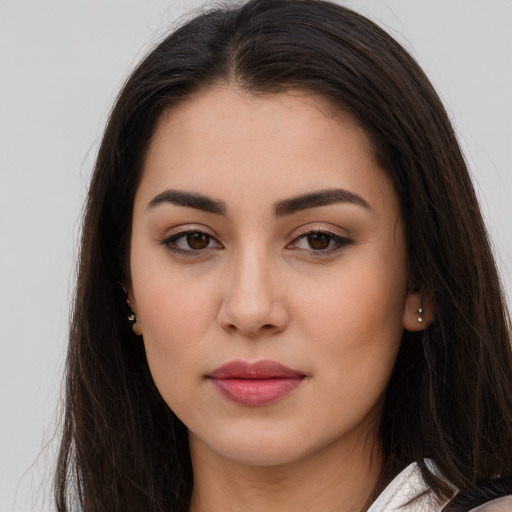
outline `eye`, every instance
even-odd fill
[[[289,247],[292,248],[317,253],[329,254],[342,249],[353,243],[354,241],[331,232],[315,230],[312,230],[296,238]]]
[[[205,249],[210,244],[211,238],[210,236],[200,232],[192,232],[180,238],[188,245],[188,248],[196,250]],[[180,246],[179,242],[177,245]]]
[[[202,253],[210,249],[215,249],[222,248],[221,244],[212,236],[204,232],[197,230],[188,230],[174,234],[162,241],[162,245],[166,246],[170,250],[176,253],[190,255],[194,255],[198,253]]]
[[[318,233],[313,233],[309,234],[304,237],[309,247],[315,250],[324,250],[330,247],[332,242],[333,242],[333,238],[329,234],[321,232],[316,232]]]

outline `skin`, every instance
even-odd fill
[[[415,312],[423,302],[419,292],[410,287],[403,227],[398,200],[389,178],[376,163],[368,137],[349,117],[337,115],[323,99],[300,91],[257,97],[224,84],[201,92],[163,115],[150,144],[133,210],[129,295],[137,320],[136,329],[142,334],[152,375],[163,398],[188,428],[194,476],[192,511],[361,511],[376,482],[382,463],[377,431],[385,391],[404,329],[420,330],[431,320],[427,311],[421,325]],[[217,392],[207,375],[220,366],[232,360],[256,361],[264,359],[276,361],[306,375],[295,391],[265,407],[234,404]],[[337,202],[276,216],[275,204],[306,193],[337,189],[355,193],[367,203]],[[199,194],[223,203],[224,215],[164,200],[150,203],[167,190]],[[190,246],[189,231],[201,232]]]

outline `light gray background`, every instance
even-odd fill
[[[123,77],[175,19],[203,1],[173,0],[0,0],[0,433],[0,512],[52,510],[48,494],[56,442],[54,435],[65,351],[68,310],[72,287],[81,208],[103,124]],[[471,168],[489,226],[506,290],[512,296],[512,148],[512,0],[354,0],[344,2],[378,21],[411,50],[434,83],[451,114]]]

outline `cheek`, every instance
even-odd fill
[[[189,264],[179,265],[172,261],[167,253],[159,247],[141,244],[140,247],[132,247],[132,257],[131,266],[134,292],[137,304],[137,317],[145,336],[163,345],[170,345],[197,339],[197,334],[207,328],[214,313],[216,298],[215,292],[216,286],[215,275],[207,272],[199,272],[195,266]]]
[[[190,397],[188,390],[191,386],[196,386],[199,380],[198,367],[200,360],[200,348],[197,340],[201,338],[201,334],[204,329],[202,322],[204,315],[199,301],[188,300],[187,294],[171,293],[167,291],[158,301],[158,293],[153,296],[153,300],[145,302],[141,315],[143,319],[143,340],[149,368],[156,386],[165,401],[174,412],[179,415],[181,410],[187,405],[182,403],[183,397]]]
[[[139,272],[133,274],[138,280],[133,283],[136,294],[147,360],[154,382],[163,398],[172,410],[180,417],[187,416],[183,413],[189,410],[191,401],[199,405],[204,398],[197,392],[202,383],[202,378],[208,368],[206,358],[208,341],[212,339],[211,330],[215,328],[217,317],[219,298],[217,278],[214,273],[202,273],[189,267],[178,267],[165,260],[151,265],[149,257],[144,258],[144,271],[139,266]],[[200,409],[208,405],[204,403]]]
[[[173,283],[172,290],[167,289],[157,290],[162,293],[155,292],[149,300],[144,301],[140,314],[144,337],[150,337],[165,345],[184,344],[189,346],[193,345],[203,331],[207,330],[213,314],[212,300],[200,293],[186,292],[181,292],[175,287],[176,283]]]
[[[299,294],[308,299],[300,303],[302,327],[309,333],[309,338],[318,340],[315,349],[317,356],[321,356],[321,363],[324,369],[328,367],[331,381],[351,387],[353,392],[363,396],[364,389],[373,388],[373,392],[367,396],[375,396],[383,392],[392,369],[401,340],[403,331],[402,321],[405,304],[407,281],[404,262],[405,258],[400,254],[391,254],[390,260],[383,260],[380,252],[380,258],[359,259],[353,263],[348,261],[343,271],[334,273],[325,280],[303,289]]]
[[[343,272],[334,273],[321,282],[305,283],[296,293],[297,297],[302,297],[299,308],[304,312],[299,317],[317,331],[320,337],[329,338],[328,334],[338,333],[341,339],[351,339],[360,336],[360,342],[373,339],[372,333],[380,333],[384,335],[388,332],[395,334],[402,332],[402,319],[405,305],[406,289],[406,279],[403,272],[385,272],[373,271],[368,267],[366,272],[361,268],[347,269]]]
[[[139,303],[141,325],[148,353],[157,352],[161,356],[175,361],[186,359],[187,353],[192,352],[196,349],[211,327],[216,315],[216,299],[209,287],[203,281],[199,287],[192,282],[181,279],[178,273],[167,278],[161,275],[158,280],[153,281],[153,286],[146,284],[140,296]]]

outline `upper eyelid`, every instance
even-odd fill
[[[334,241],[338,240],[338,242],[342,241],[348,243],[348,242],[352,243],[353,242],[349,237],[335,233],[330,231],[316,230],[312,230],[301,234],[295,237],[288,245],[290,245],[301,239],[306,237],[311,234],[315,233],[319,233],[324,234],[331,237]]]
[[[349,240],[351,237],[344,229],[333,226],[317,225],[309,223],[295,228],[289,236],[292,239],[290,243],[302,237],[312,233],[323,233],[335,237]],[[170,228],[162,238],[162,242],[166,242],[173,238],[177,238],[180,236],[184,236],[189,233],[202,233],[212,238],[220,244],[223,245],[218,235],[210,228],[201,224],[192,224],[188,225],[181,225]]]
[[[219,237],[215,234],[210,229],[205,226],[199,225],[185,225],[183,226],[177,226],[168,230],[164,236],[160,240],[160,244],[167,245],[191,233],[200,233],[205,235],[209,237],[222,247],[223,243],[219,239]],[[191,250],[190,252],[199,252]]]
[[[344,229],[337,227],[333,226],[317,225],[309,223],[294,230],[293,239],[299,238],[301,236],[306,235],[311,233],[315,233],[319,232],[336,236],[343,238],[350,238],[349,234]]]
[[[209,253],[213,250],[218,250],[224,248],[223,244],[214,236],[200,230],[186,229],[178,231],[167,236],[162,241],[161,239],[160,244],[173,253],[191,257],[199,257]],[[200,233],[205,235],[215,242],[216,246],[212,247],[206,247],[198,249],[188,248],[183,248],[178,245],[177,241],[182,238],[186,237],[189,233]]]
[[[347,231],[337,226],[331,225],[327,226],[323,224],[308,223],[299,227],[292,235],[292,240],[287,245],[288,248],[298,243],[302,239],[307,237],[312,234],[319,233],[324,234],[330,237],[334,243],[333,247],[321,250],[309,249],[306,251],[319,256],[331,254],[348,246],[354,244],[354,239]]]
[[[176,235],[180,235],[190,233],[195,233],[197,232],[202,233],[218,240],[218,236],[211,229],[206,226],[197,224],[193,224],[189,225],[182,225],[173,227],[167,230],[166,231],[162,239],[168,239]]]

